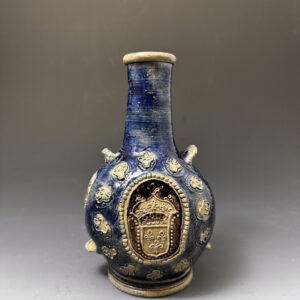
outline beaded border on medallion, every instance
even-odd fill
[[[121,200],[119,204],[118,208],[120,219],[120,227],[122,235],[122,242],[125,249],[135,260],[146,265],[155,264],[164,264],[174,259],[184,251],[189,228],[190,218],[190,214],[188,201],[186,196],[184,192],[180,187],[175,180],[163,174],[162,173],[151,173],[145,174],[134,180],[127,188],[124,192]],[[127,226],[127,220],[125,220],[127,212],[128,204],[130,200],[132,194],[137,187],[142,183],[151,179],[155,179],[160,180],[171,186],[176,193],[180,200],[183,215],[181,232],[179,248],[171,257],[167,258],[163,258],[154,260],[150,260],[140,256],[132,247]]]

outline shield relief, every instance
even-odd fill
[[[177,251],[180,243],[180,239],[182,218],[182,211],[180,201],[175,191],[165,183],[155,180],[150,180],[149,182],[145,182],[140,186],[136,190],[131,196],[128,208],[128,227],[130,230],[130,235],[131,245],[134,251],[140,256],[145,259],[152,260],[169,257]]]
[[[155,225],[151,226],[149,225],[143,226],[142,224],[141,229],[141,241],[142,249],[146,255],[150,256],[155,258],[161,255],[166,254],[169,250],[170,232],[169,228],[171,228],[167,225],[163,225],[159,226]]]

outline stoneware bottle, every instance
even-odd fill
[[[105,255],[108,263],[108,276],[113,285],[122,291],[138,296],[151,297],[158,297],[176,293],[184,288],[191,282],[193,275],[192,266],[205,248],[211,236],[215,217],[215,204],[212,192],[207,182],[198,170],[193,166],[192,161],[197,152],[197,147],[192,145],[182,152],[177,151],[173,138],[171,114],[171,72],[176,59],[173,54],[158,52],[140,52],[124,55],[123,62],[127,65],[128,75],[128,100],[124,139],[120,151],[115,154],[106,148],[102,151],[105,158],[105,164],[91,178],[84,203],[85,207],[86,226],[91,238],[85,245],[86,250]]]

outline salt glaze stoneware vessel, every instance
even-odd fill
[[[175,293],[183,289],[191,282],[193,275],[192,266],[206,247],[211,236],[215,217],[215,204],[212,192],[207,182],[198,170],[193,166],[192,161],[197,152],[197,147],[192,145],[182,152],[177,151],[173,137],[171,115],[171,72],[176,59],[173,54],[158,52],[140,52],[125,55],[123,61],[128,67],[128,101],[124,140],[119,152],[114,153],[106,148],[102,150],[106,162],[91,178],[84,203],[87,229],[91,238],[85,245],[86,250],[105,255],[109,267],[108,276],[111,282],[120,290],[137,296],[158,297]]]

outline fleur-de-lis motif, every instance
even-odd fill
[[[159,271],[161,270],[153,270],[152,272],[146,275],[147,278],[152,280],[156,280],[161,278],[162,276],[161,272]]]
[[[210,205],[209,201],[205,199],[202,199],[198,201],[197,208],[197,215],[199,219],[204,219],[204,220],[208,218],[210,213]]]
[[[181,168],[181,165],[180,164],[176,159],[172,158],[171,159],[167,159],[167,161],[166,161],[168,169],[173,173],[177,173]]]
[[[187,259],[183,259],[174,266],[173,269],[176,272],[180,272],[186,270],[190,265],[189,261]]]
[[[207,227],[204,231],[200,232],[200,242],[204,243],[207,242],[210,231],[209,227],[208,229]]]
[[[110,259],[111,260],[113,260],[115,255],[117,254],[117,251],[113,248],[109,248],[105,246],[102,246],[101,249],[104,255]]]
[[[161,252],[161,249],[163,249],[165,241],[166,241],[167,237],[165,232],[161,230],[157,236],[155,238],[155,236],[152,231],[153,230],[148,230],[146,234],[144,235],[144,239],[150,242],[149,247],[153,252],[153,253],[157,254]]]
[[[128,172],[129,167],[127,163],[125,162],[121,162],[112,169],[111,174],[113,177],[118,179],[119,180],[123,180],[125,177],[127,170]]]
[[[147,151],[145,151],[141,153],[141,154],[138,158],[138,162],[140,163],[142,167],[146,169],[150,167],[152,163],[156,160],[156,155],[154,153]]]
[[[109,201],[112,194],[111,189],[111,187],[105,184],[104,184],[96,191],[95,195],[96,201],[99,203],[103,202],[107,202]]]
[[[108,223],[105,219],[103,215],[101,213],[97,213],[94,218],[93,220],[95,227],[96,231],[99,231],[105,234],[109,232],[110,231],[110,227]]]
[[[137,268],[133,265],[129,264],[130,265],[120,267],[121,272],[126,275],[130,276],[134,276],[136,269]]]
[[[190,180],[190,184],[192,188],[196,189],[203,190],[203,183],[201,179],[195,176],[191,176]]]

